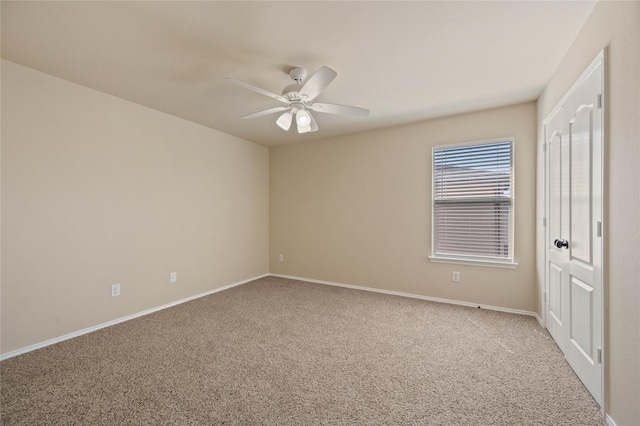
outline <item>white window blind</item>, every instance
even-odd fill
[[[474,259],[505,262],[513,260],[513,139],[508,139],[503,141],[481,142],[460,146],[435,148],[433,154],[433,253],[435,257]]]

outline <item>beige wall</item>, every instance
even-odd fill
[[[1,353],[5,353],[256,276],[268,273],[268,149],[263,147],[6,61],[2,61],[2,258]],[[121,283],[122,296],[110,298],[110,285]],[[178,271],[178,284],[169,284],[169,272]]]
[[[604,186],[608,198],[605,208],[605,293],[607,298],[605,311],[607,339],[605,343],[605,366],[608,377],[605,401],[606,411],[619,426],[640,424],[640,278],[640,221],[637,216],[640,209],[640,165],[640,2],[615,2],[603,1],[598,3],[538,102],[538,130],[542,136],[542,121],[603,47],[608,46],[609,75],[608,96],[605,100],[609,115],[608,137],[605,142],[607,181]],[[540,295],[544,284],[540,271],[537,286],[538,313],[540,310]],[[537,271],[543,270],[543,252],[539,250]],[[538,159],[538,182],[542,182],[543,170]],[[541,249],[542,230],[538,229],[538,244]],[[537,216],[543,216],[540,208]]]
[[[270,272],[275,273],[528,311],[533,311],[535,288],[534,276],[535,258],[534,246],[536,113],[535,102],[520,105],[445,118],[350,136],[272,148],[270,156]],[[501,137],[515,136],[515,256],[520,265],[514,270],[462,265],[431,263],[427,257],[431,254],[431,149],[436,145]],[[450,278],[453,270],[461,271],[461,283],[453,283]],[[285,262],[278,262],[278,254],[284,254]]]
[[[618,425],[640,424],[640,258],[639,202],[640,112],[640,2],[599,2],[537,103],[533,103],[445,118],[352,136],[268,149],[2,60],[2,247],[1,354],[271,271],[277,273],[531,311],[541,314],[542,260],[534,264],[533,240],[540,245],[541,221],[534,218],[536,192],[540,217],[541,184],[536,191],[535,172],[541,180],[541,157],[534,141],[542,120],[601,49],[609,45],[607,170],[606,245],[606,329],[607,411]],[[432,263],[426,258],[430,253],[430,154],[433,145],[514,135],[516,139],[516,260],[521,265],[514,270]],[[109,289],[112,283],[122,284],[122,297],[110,298]],[[178,271],[178,284],[168,285],[168,272]],[[461,283],[451,283],[452,270],[462,271]],[[284,263],[276,260],[279,253],[286,255]]]

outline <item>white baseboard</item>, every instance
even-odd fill
[[[608,426],[617,426],[617,425],[613,419],[607,414],[605,414],[605,420]]]
[[[453,300],[400,292],[374,288],[359,286],[327,281],[306,278],[279,274],[268,274],[271,276],[283,278],[310,282],[353,289],[373,292],[393,295],[418,299],[442,303],[445,303],[485,309],[490,310],[512,313],[536,317],[540,321],[538,315],[534,312],[494,306]]]
[[[57,343],[86,334],[133,319],[177,305],[212,294],[225,290],[265,277],[269,276],[269,274],[264,274],[259,276],[254,277],[211,290],[206,292],[175,301],[164,305],[149,309],[101,324],[87,328],[45,341],[38,343],[13,351],[0,355],[0,361],[26,353],[38,349]]]
[[[544,325],[542,318],[536,313],[538,312],[533,312],[533,314],[541,327],[544,328],[545,328]]]
[[[532,316],[536,318],[541,325],[542,323],[541,318],[534,312],[494,306],[426,296],[354,285],[279,274],[265,274],[231,284],[209,291],[143,311],[94,326],[77,331],[0,355],[0,361],[10,358],[57,343],[92,332],[155,312],[234,287],[265,277],[270,276],[278,277],[347,288],[393,295],[443,303],[466,306],[517,314]],[[615,426],[615,422],[607,416],[607,421],[611,426]]]

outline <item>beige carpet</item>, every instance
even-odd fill
[[[0,362],[2,425],[320,425],[605,425],[597,405],[564,360],[560,351],[535,318],[269,277]]]

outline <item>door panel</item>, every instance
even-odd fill
[[[602,237],[598,230],[598,224],[602,222],[602,185],[603,113],[601,101],[602,91],[602,54],[574,86],[560,108],[545,121],[546,165],[546,282],[545,289],[548,299],[545,309],[545,317],[547,328],[565,354],[566,359],[599,404],[602,400],[602,326],[603,274]]]
[[[571,209],[570,254],[573,259],[579,260],[591,265],[591,204],[592,200],[591,193],[591,151],[592,147],[591,140],[591,131],[593,124],[593,105],[582,104],[577,107],[576,113],[569,124],[570,155],[571,163],[570,170],[571,176],[570,180],[571,184],[570,192],[571,196],[570,209]]]
[[[571,282],[570,294],[571,306],[571,318],[570,322],[571,326],[571,342],[581,353],[584,358],[593,365],[594,352],[592,324],[593,287],[574,277],[572,277]]]
[[[566,218],[563,218],[563,199],[568,198],[568,168],[564,166],[563,158],[568,156],[568,143],[563,143],[566,136],[562,128],[563,123],[561,111],[549,120],[545,129],[545,134],[550,135],[548,139],[547,184],[548,209],[547,216],[547,228],[551,235],[563,236],[563,230],[566,226]],[[567,312],[564,307],[565,300],[568,296],[568,290],[563,284],[565,263],[562,251],[553,244],[554,239],[547,238],[547,264],[546,268],[548,304],[545,316],[547,329],[562,350],[565,342],[564,317]]]
[[[557,323],[561,328],[562,324],[562,289],[561,285],[562,279],[562,269],[554,263],[550,263],[549,268],[550,268],[549,275],[549,313],[556,324]]]
[[[567,117],[571,117],[568,124],[570,151],[570,185],[571,193],[569,205],[570,226],[569,231],[569,255],[568,263],[571,280],[569,299],[570,307],[570,339],[572,344],[565,344],[565,356],[572,367],[598,402],[601,402],[602,384],[602,365],[595,352],[602,347],[602,327],[594,324],[602,324],[602,278],[597,271],[601,271],[602,259],[602,240],[597,235],[595,221],[601,221],[602,208],[601,200],[593,200],[593,187],[602,186],[602,182],[594,180],[594,172],[600,173],[602,153],[602,110],[598,108],[598,100],[602,90],[602,68],[598,67],[589,75],[570,97],[565,106]],[[594,264],[601,265],[596,270]]]
[[[549,168],[549,211],[547,221],[549,229],[550,235],[562,235],[561,221],[562,195],[562,155],[561,151],[562,141],[562,133],[557,129],[549,140],[548,144]],[[550,249],[553,241],[549,241]]]

